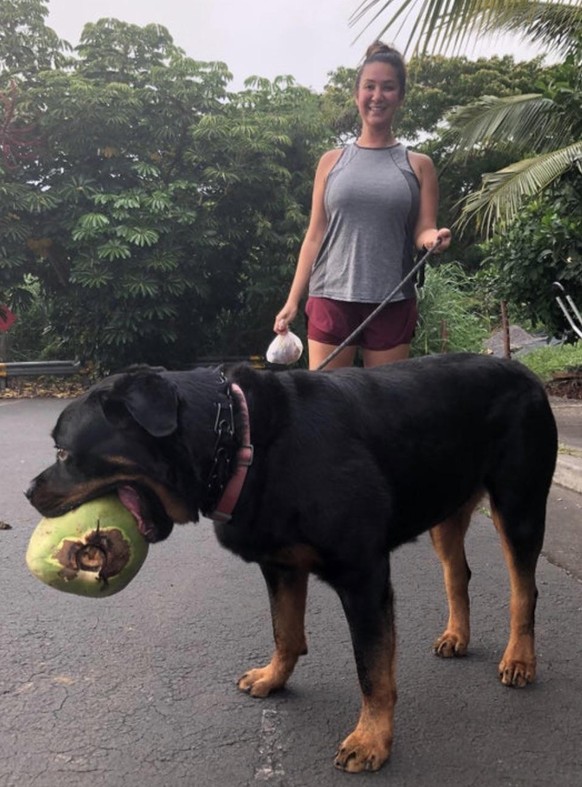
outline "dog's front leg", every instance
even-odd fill
[[[284,568],[260,565],[266,581],[269,595],[275,645],[275,650],[270,663],[265,667],[248,670],[238,681],[238,687],[254,697],[265,697],[275,690],[283,688],[293,671],[299,656],[307,653],[304,624],[308,577],[308,572],[293,568]]]
[[[390,756],[393,736],[393,721],[396,698],[395,667],[395,633],[392,589],[390,581],[388,560],[382,567],[377,567],[376,573],[365,576],[348,590],[344,588],[337,588],[349,623],[362,695],[362,708],[356,728],[340,745],[335,761],[335,766],[348,772],[377,771]]]

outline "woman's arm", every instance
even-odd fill
[[[325,211],[324,196],[327,176],[343,152],[340,148],[325,153],[319,161],[314,180],[310,220],[306,234],[301,247],[294,277],[286,303],[275,318],[274,331],[278,333],[284,333],[297,314],[301,299],[307,289],[313,265],[322,243],[327,226],[327,216]]]
[[[430,249],[438,242],[436,251],[440,252],[449,247],[451,240],[451,231],[447,228],[437,229],[437,218],[439,194],[437,174],[432,160],[426,155],[410,151],[409,158],[411,165],[420,183],[420,200],[419,213],[415,229],[415,244],[417,249],[425,248]]]

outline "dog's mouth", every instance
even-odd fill
[[[116,489],[120,502],[134,517],[139,531],[147,542],[153,543],[167,538],[173,527],[173,521],[167,514],[162,504],[153,493],[146,489],[126,484]]]
[[[75,495],[71,493],[56,499],[47,490],[47,483],[41,476],[33,482],[26,495],[31,503],[45,518],[58,518],[90,501],[115,492],[121,503],[133,516],[139,531],[146,540],[152,543],[163,540],[169,536],[173,528],[175,519],[171,517],[157,493],[147,485],[133,480],[111,479],[109,483],[91,488],[80,488]]]

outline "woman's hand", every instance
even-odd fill
[[[295,305],[287,303],[280,312],[276,315],[273,328],[274,332],[280,334],[286,333],[289,328],[289,324],[293,321],[296,316],[299,308]]]
[[[452,236],[450,229],[446,228],[442,228],[437,230],[435,242],[438,242],[437,248],[434,250],[440,253],[450,247]]]
[[[440,253],[446,250],[450,245],[452,237],[450,229],[446,228],[440,228],[442,229],[425,230],[422,234],[422,248],[428,250],[432,250],[436,253]]]

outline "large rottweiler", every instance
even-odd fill
[[[469,642],[469,571],[463,542],[473,509],[483,494],[488,492],[493,520],[500,536],[510,576],[511,592],[509,641],[498,668],[502,684],[521,687],[534,680],[536,667],[534,646],[535,570],[544,535],[546,502],[555,465],[557,442],[556,424],[541,383],[519,363],[470,354],[455,354],[410,360],[371,370],[344,369],[331,372],[259,371],[244,367],[176,372],[142,369],[106,378],[64,409],[53,432],[58,460],[34,480],[27,495],[44,516],[58,516],[89,499],[118,488],[122,500],[131,501],[142,532],[152,542],[168,537],[174,523],[197,522],[200,514],[213,519],[220,543],[247,561],[257,561],[267,581],[276,648],[269,664],[244,673],[238,687],[258,698],[286,685],[300,655],[305,654],[304,616],[309,572],[317,574],[338,592],[349,624],[362,694],[361,715],[353,732],[341,744],[334,763],[346,771],[377,770],[390,756],[396,695],[393,599],[390,577],[390,551],[428,529],[443,566],[450,618],[433,648],[440,657],[464,656]]]

